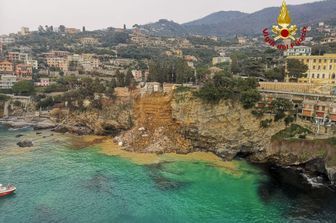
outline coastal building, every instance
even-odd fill
[[[324,101],[304,100],[302,104],[302,117],[306,118],[311,119],[315,118],[327,121],[328,120],[333,121],[331,122],[336,122],[336,103]]]
[[[19,30],[19,34],[25,36],[23,35],[27,35],[31,32],[29,32],[29,28],[27,27],[21,27],[20,32]]]
[[[98,44],[98,40],[95,38],[89,37],[85,37],[80,39],[81,44],[86,45],[94,45]]]
[[[24,60],[25,64],[31,65],[33,69],[38,69],[38,62],[39,61],[30,59],[25,61]]]
[[[223,63],[227,63],[231,64],[232,63],[232,59],[229,57],[214,57],[212,60],[212,64],[215,65]]]
[[[163,92],[163,89],[160,83],[156,82],[147,82],[140,90],[142,96],[146,94],[151,94],[156,93]]]
[[[63,57],[48,57],[47,59],[46,57],[47,64],[49,67],[58,68],[63,71],[68,71],[68,62],[67,58]]]
[[[15,75],[7,74],[0,74],[0,89],[11,89],[13,86],[17,81],[17,77]]]
[[[285,51],[284,52],[284,56],[310,56],[312,51],[312,48],[307,46],[294,46],[294,47],[289,49]]]
[[[324,38],[321,42],[321,44],[336,43],[336,37],[334,36],[329,36],[331,37]]]
[[[82,30],[75,28],[65,28],[65,33],[69,34],[73,35],[71,34],[76,34],[80,32]]]
[[[13,64],[11,62],[7,61],[1,61],[0,64],[0,71],[3,72],[9,73],[13,72]]]
[[[49,78],[40,78],[40,81],[39,82],[35,82],[35,86],[46,87],[50,85],[50,81]]]
[[[0,42],[5,45],[14,44],[15,42],[15,38],[4,35],[5,36],[0,36]]]
[[[336,82],[336,54],[324,54],[326,55],[310,56],[290,56],[286,58],[289,59],[296,59],[300,61],[308,66],[308,70],[306,74],[306,77],[302,78],[299,78],[299,82],[304,83],[330,84],[335,84]]]
[[[15,68],[15,74],[18,80],[32,80],[32,66],[28,64],[17,64]]]
[[[7,60],[11,62],[15,62],[19,61],[23,62],[29,60],[29,55],[27,53],[15,52],[8,52],[7,56]]]
[[[136,82],[137,81],[142,81],[142,71],[140,70],[132,70],[132,74]]]

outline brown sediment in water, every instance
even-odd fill
[[[105,137],[93,136],[84,136],[80,137],[82,141],[87,143],[90,145],[94,145],[101,149],[101,153],[111,156],[118,156],[129,160],[134,163],[142,165],[156,164],[162,162],[187,161],[204,162],[224,170],[226,172],[236,175],[240,175],[239,172],[238,163],[233,161],[229,162],[224,161],[219,157],[212,153],[208,152],[197,152],[186,154],[167,153],[161,155],[153,153],[144,153],[132,152],[124,150],[110,139]],[[97,142],[98,139],[99,143],[92,143]]]

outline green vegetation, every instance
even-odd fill
[[[311,131],[301,126],[296,124],[292,124],[291,126],[279,132],[272,137],[272,139],[278,139],[278,140],[294,138],[299,138],[303,139],[307,136],[306,135],[311,133]]]
[[[188,66],[186,62],[181,59],[177,58],[168,58],[164,60],[158,60],[152,61],[149,65],[150,75],[148,76],[148,80],[151,81],[155,81],[161,83],[167,82],[168,83],[177,83],[179,84],[191,82],[195,81],[195,79],[193,69]]]
[[[0,101],[6,101],[10,99],[8,96],[1,94],[0,95]]]
[[[288,73],[291,78],[296,79],[303,77],[306,72],[307,72],[308,68],[309,67],[300,61],[296,59],[288,59],[287,62],[287,67]]]
[[[222,74],[216,74],[213,79],[205,83],[203,87],[199,91],[195,93],[196,96],[207,102],[213,103],[217,103],[221,100],[225,100],[240,101],[244,107],[244,108],[248,109],[253,107],[261,98],[260,94],[257,90],[258,83],[256,79],[250,78],[246,79],[238,78],[234,78],[234,77]]]
[[[291,112],[293,109],[293,103],[287,99],[279,98],[275,99],[277,100],[272,101],[272,104],[271,104],[274,115],[275,113],[274,121],[276,122],[280,120],[281,120],[286,117],[286,112]],[[286,120],[289,121],[291,120]]]
[[[260,127],[263,128],[269,128],[267,127],[271,126],[272,122],[272,119],[265,119],[267,120],[262,120],[260,123]]]
[[[114,96],[114,89],[109,82],[102,81],[98,79],[84,78],[78,79],[74,76],[67,76],[67,77],[59,79],[57,85],[64,89],[71,89],[65,93],[61,96],[51,97],[40,96],[36,98],[37,104],[37,108],[49,108],[55,105],[55,104],[67,102],[69,108],[77,108],[82,109],[84,108],[83,101],[88,99],[91,103],[91,107],[99,109],[103,108],[102,107],[99,96],[98,99],[96,94],[103,94],[106,96],[110,97],[110,98]]]
[[[13,85],[12,90],[14,94],[21,95],[29,96],[34,94],[35,90],[34,89],[34,85],[32,81],[25,80],[17,82]]]

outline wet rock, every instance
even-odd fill
[[[19,134],[15,136],[17,137],[15,138],[19,138],[25,135]]]
[[[34,130],[40,130],[51,129],[55,127],[56,126],[55,123],[54,123],[50,120],[46,120],[48,119],[41,121],[36,123],[34,127]]]
[[[60,125],[57,126],[53,129],[51,130],[58,133],[65,133],[69,132],[69,129],[67,127]]]
[[[19,142],[16,144],[20,147],[32,147],[33,146],[33,142],[29,140],[24,140]]]

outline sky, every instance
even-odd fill
[[[32,30],[36,30],[39,25],[53,25],[55,28],[62,24],[68,27],[73,27],[80,28],[85,25],[87,30],[92,30],[110,27],[122,28],[124,23],[129,27],[135,24],[144,24],[156,21],[160,19],[166,19],[181,23],[188,22],[205,16],[211,13],[219,11],[237,10],[244,12],[254,12],[264,8],[273,6],[280,7],[282,0],[0,0],[0,34],[16,33],[22,26],[28,27]],[[286,0],[287,4],[300,4],[317,1],[317,0]]]

